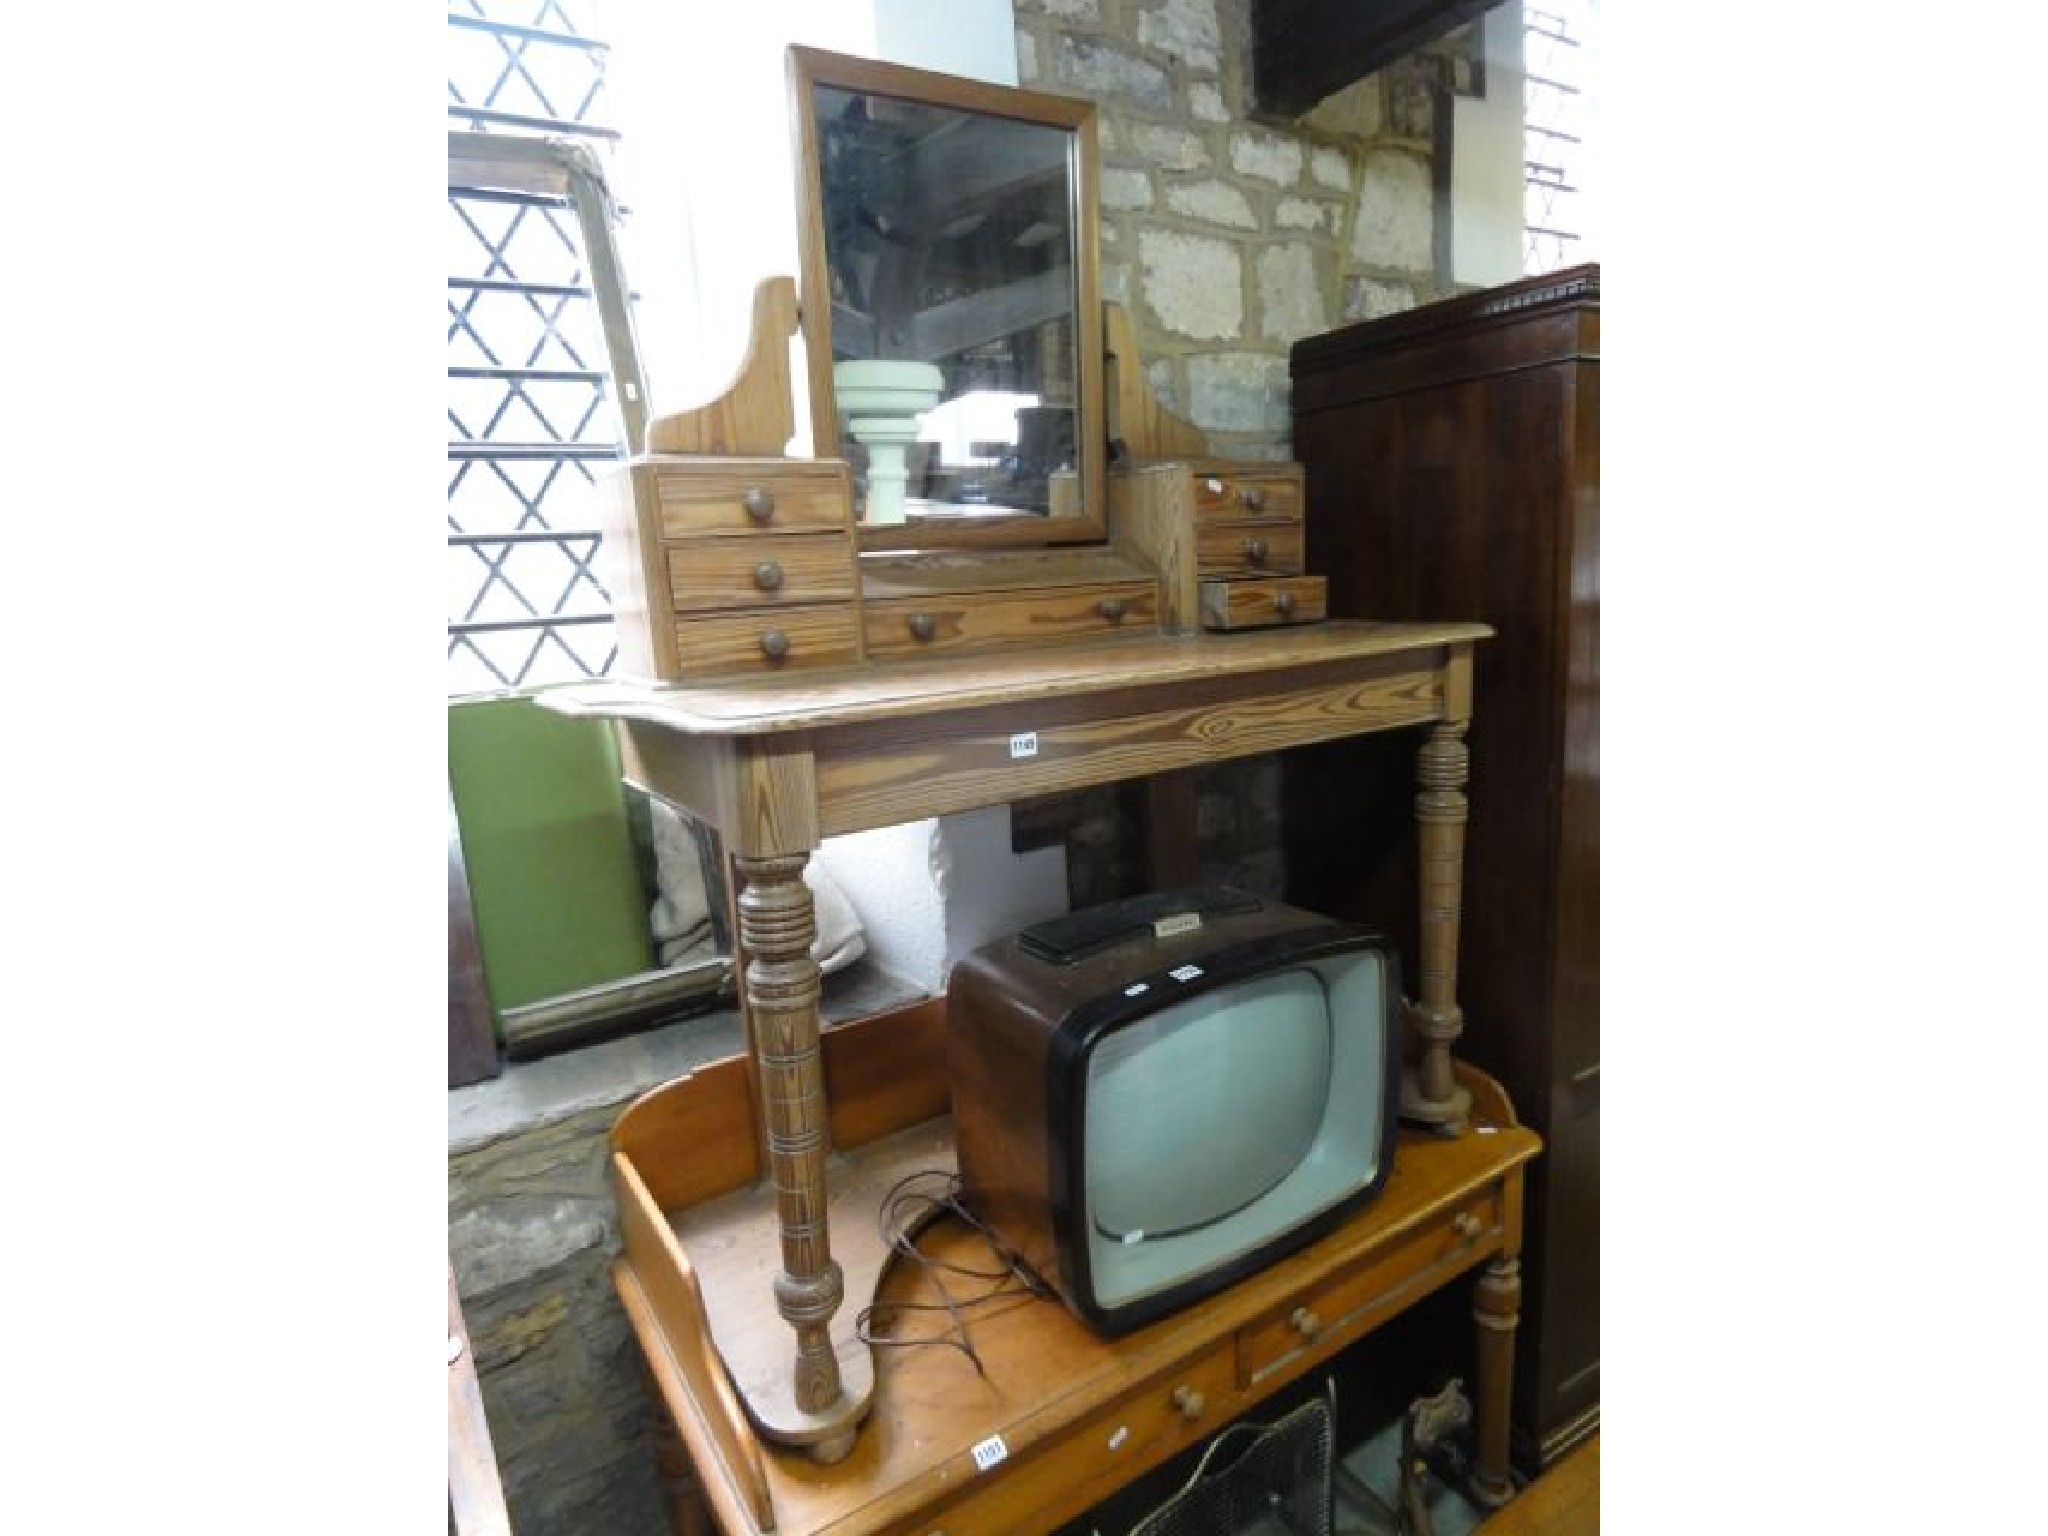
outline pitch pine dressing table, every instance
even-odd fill
[[[1452,1059],[1472,653],[1486,625],[1321,621],[1320,580],[1299,569],[1300,466],[1224,462],[1148,394],[1126,316],[1094,296],[1092,109],[1081,103],[792,50],[792,82],[1054,123],[1069,133],[1075,305],[1032,322],[1034,367],[1071,358],[1079,467],[1052,473],[1038,517],[959,518],[879,532],[861,526],[847,462],[780,456],[794,429],[786,352],[799,315],[790,279],[760,286],[748,356],[729,390],[708,405],[655,420],[621,483],[606,531],[623,680],[549,692],[549,707],[613,721],[628,780],[717,829],[731,858],[746,1055],[662,1085],[624,1112],[610,1139],[623,1246],[613,1276],[665,1417],[679,1524],[697,1530],[706,1505],[728,1533],[1021,1532],[1051,1528],[1229,1421],[1442,1284],[1476,1269],[1478,1492],[1494,1503],[1509,1497],[1506,1409],[1517,1306],[1523,1164],[1540,1149],[1494,1082]],[[1054,1301],[1025,1298],[975,1316],[971,1334],[987,1372],[944,1347],[869,1348],[853,1324],[871,1300],[915,1301],[930,1280],[890,1263],[877,1223],[881,1195],[906,1172],[953,1167],[940,998],[821,1032],[807,859],[824,837],[1372,732],[1420,727],[1421,963],[1407,1014],[1402,1139],[1386,1189],[1363,1213],[1314,1245],[1195,1307],[1116,1341],[1098,1340]],[[823,317],[805,314],[819,443],[835,443]],[[810,203],[805,291],[841,295],[825,274],[824,214]],[[972,1240],[939,1224],[928,1233],[935,1255]]]

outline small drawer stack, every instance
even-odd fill
[[[1325,579],[1304,574],[1303,479],[1299,464],[1176,461],[1148,465],[1111,476],[1110,506],[1115,538],[1158,567],[1166,609],[1162,620],[1168,628],[1226,630],[1317,622],[1326,616]]]
[[[842,461],[649,456],[636,460],[625,473],[607,534],[622,673],[673,681],[735,675],[762,675],[852,663],[861,657],[857,607],[858,571],[847,468]]]

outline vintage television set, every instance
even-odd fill
[[[947,1050],[964,1206],[1102,1335],[1118,1336],[1201,1299],[1315,1240],[1375,1196],[1391,1169],[1399,1098],[1398,953],[1386,935],[1229,888],[1143,895],[1060,917],[983,946],[956,962],[947,985]]]

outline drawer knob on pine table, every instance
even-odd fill
[[[1181,1385],[1174,1390],[1171,1399],[1173,1405],[1184,1418],[1191,1421],[1199,1418],[1206,1407],[1205,1395],[1191,1385]]]
[[[743,510],[753,521],[765,523],[772,517],[775,507],[774,493],[762,486],[756,485],[747,488],[741,499]]]
[[[1470,1211],[1460,1213],[1454,1220],[1452,1224],[1454,1232],[1461,1243],[1470,1243],[1479,1235],[1482,1225],[1480,1218]]]
[[[1257,486],[1246,486],[1239,489],[1238,498],[1241,505],[1249,510],[1257,511],[1263,506],[1265,498],[1263,489]]]
[[[773,629],[763,633],[760,639],[760,648],[766,658],[772,662],[779,662],[786,658],[790,649],[790,642],[786,633],[778,629]]]
[[[1282,590],[1274,596],[1274,606],[1276,611],[1283,620],[1292,616],[1296,605],[1295,595],[1289,590]]]
[[[763,561],[755,567],[753,575],[754,584],[761,592],[773,592],[781,588],[785,577],[782,568],[776,561]]]
[[[1305,1339],[1312,1339],[1321,1331],[1322,1323],[1318,1315],[1312,1310],[1306,1307],[1297,1307],[1290,1317],[1290,1324],[1299,1335]]]
[[[1246,538],[1243,543],[1243,551],[1249,563],[1259,565],[1264,563],[1267,555],[1267,546],[1264,540],[1257,538]]]
[[[1127,611],[1125,600],[1118,598],[1103,598],[1096,604],[1096,611],[1112,625],[1120,624]]]
[[[928,642],[933,639],[936,631],[935,621],[929,613],[920,612],[910,615],[907,622],[909,630],[913,637],[921,642]]]

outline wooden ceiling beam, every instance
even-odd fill
[[[1415,51],[1497,4],[1500,0],[1251,0],[1251,76],[1254,114],[1275,119],[1296,119],[1331,94]]]

